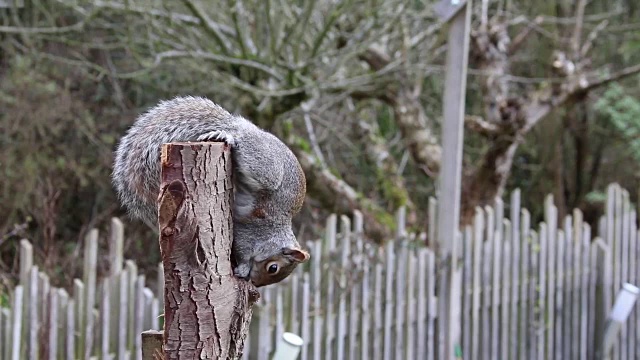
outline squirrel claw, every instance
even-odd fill
[[[214,131],[200,135],[197,139],[197,141],[218,140],[224,141],[226,143],[231,146],[235,146],[236,144],[235,140],[233,136],[227,132],[223,130],[216,130],[218,131]]]
[[[242,264],[237,266],[234,270],[234,274],[236,277],[241,278],[248,281],[249,280],[250,270],[250,266],[247,264]]]

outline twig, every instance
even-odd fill
[[[285,78],[274,69],[270,67],[255,61],[231,57],[197,50],[195,51],[191,51],[170,50],[155,55],[154,66],[158,65],[165,59],[187,57],[204,59],[224,63],[243,66],[256,69],[261,71],[276,78],[277,80],[281,81]]]
[[[529,36],[532,32],[542,21],[542,17],[536,17],[533,22],[528,24],[522,31],[515,36],[511,43],[509,47],[508,54],[511,55],[515,53],[521,46]]]
[[[600,32],[606,28],[608,24],[608,20],[605,20],[600,23],[591,31],[587,37],[587,38],[580,51],[580,55],[582,59],[583,58],[587,55],[594,43],[597,37],[599,32]]]
[[[194,3],[193,0],[183,0],[183,2],[201,22],[201,25],[204,25],[205,29],[213,36],[216,41],[224,54],[229,54],[229,50],[230,46],[228,41],[222,33],[220,26],[215,22],[209,18],[205,11],[200,8],[200,6]]]
[[[484,120],[482,117],[474,115],[465,115],[464,120],[466,126],[473,131],[486,137],[493,136],[500,132],[500,128],[498,125]]]
[[[303,117],[305,122],[306,129],[308,134],[309,140],[313,149],[313,150],[321,164],[321,166],[326,167],[326,162],[323,155],[317,140],[313,126],[309,114],[308,109],[303,109],[304,113]]]
[[[575,57],[576,56],[579,55],[580,44],[583,25],[584,23],[584,12],[586,5],[587,0],[579,0],[576,9],[576,13],[575,17],[576,19],[575,26],[571,43],[571,47]]]

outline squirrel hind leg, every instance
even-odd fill
[[[229,145],[233,147],[236,145],[235,139],[229,132],[222,130],[210,131],[212,132],[205,133],[197,137],[197,141],[207,141],[214,140],[223,141]]]

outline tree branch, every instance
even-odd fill
[[[358,57],[363,61],[366,62],[373,71],[378,71],[382,69],[386,66],[392,62],[390,56],[380,49],[375,49],[377,48],[370,47],[362,54]]]
[[[491,137],[496,135],[500,133],[501,129],[497,124],[485,121],[482,117],[474,115],[465,115],[464,121],[466,127],[475,132],[483,136],[487,137]]]
[[[190,10],[201,22],[204,27],[213,37],[221,48],[222,52],[225,54],[229,54],[230,44],[224,36],[219,25],[209,18],[205,11],[201,9],[198,5],[191,0],[183,0],[183,2]]]
[[[161,10],[139,7],[129,3],[128,4],[116,2],[93,0],[92,5],[98,8],[104,8],[123,11],[140,14],[153,16],[161,18],[167,18],[173,21],[178,21],[186,23],[200,25],[202,24],[202,20],[196,17],[184,14],[164,11]],[[236,36],[235,32],[232,28],[225,25],[214,22],[210,20],[209,26],[215,27],[217,29],[223,34],[234,37]]]
[[[60,34],[70,32],[74,32],[81,31],[84,27],[86,23],[86,19],[75,24],[67,26],[57,27],[24,27],[4,26],[0,26],[0,33],[21,34]]]
[[[609,23],[608,20],[604,20],[595,27],[589,34],[587,38],[580,51],[580,57],[582,58],[586,57],[586,56],[592,47],[599,33],[606,28]]]
[[[154,61],[154,66],[159,65],[164,59],[185,57],[190,58],[197,58],[215,61],[216,62],[224,63],[242,66],[259,70],[281,81],[285,78],[282,75],[272,68],[261,63],[255,61],[220,55],[214,53],[195,50],[197,51],[190,51],[171,50],[156,54]]]
[[[630,76],[637,75],[640,71],[640,63],[623,69],[619,71],[613,73],[607,76],[602,77],[593,81],[588,81],[586,85],[581,83],[574,91],[574,93],[581,92],[587,92],[608,84],[612,82],[617,81]]]
[[[326,209],[345,214],[352,214],[354,210],[358,210],[362,212],[365,220],[365,232],[368,237],[377,242],[382,242],[388,238],[392,232],[394,223],[393,216],[373,202],[360,194],[348,184],[336,176],[327,168],[322,166],[319,161],[310,154],[303,150],[295,144],[290,144],[291,148],[294,152],[299,160],[307,179],[308,193],[314,198],[322,202]]]
[[[542,23],[543,19],[541,16],[535,18],[533,23],[529,23],[521,32],[517,34],[511,42],[509,46],[508,53],[510,55],[514,54],[525,42],[531,33],[532,34],[534,29]]]
[[[586,6],[586,0],[579,0],[576,9],[576,13],[575,17],[576,19],[575,26],[571,42],[571,46],[574,56],[579,55],[580,44],[581,40],[582,29],[584,24],[584,10]]]

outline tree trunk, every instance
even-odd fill
[[[229,147],[222,143],[176,143],[164,145],[162,151],[162,182],[159,203],[160,246],[165,272],[165,295],[164,350],[166,359],[236,359],[241,357],[252,314],[252,306],[259,297],[257,290],[248,282],[235,278],[232,273],[231,250],[233,227],[231,212],[233,189],[231,178],[231,159]]]
[[[511,136],[504,135],[495,139],[492,146],[484,155],[480,163],[470,175],[465,177],[463,181],[461,195],[461,214],[460,221],[462,225],[471,224],[475,211],[476,206],[480,206],[493,204],[494,199],[498,196],[502,196],[502,192],[510,173],[514,155],[520,142],[516,140],[513,140]]]

